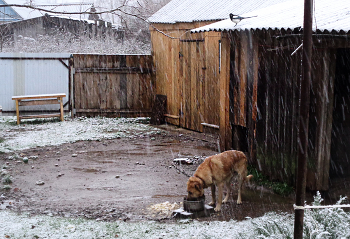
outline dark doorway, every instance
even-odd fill
[[[350,49],[338,49],[336,59],[336,68],[334,88],[334,103],[331,146],[331,153],[330,176],[333,178],[343,176],[350,176]]]

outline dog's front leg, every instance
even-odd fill
[[[211,187],[212,201],[208,204],[211,206],[215,205],[216,203],[216,193],[215,195],[216,191],[215,193],[216,189],[215,184],[212,184]]]
[[[223,192],[224,183],[222,182],[218,184],[218,202],[215,208],[213,209],[217,212],[219,212],[221,209],[222,202]]]

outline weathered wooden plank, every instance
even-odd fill
[[[129,67],[125,66],[126,67],[110,68],[76,68],[76,73],[112,73],[129,74],[148,73],[150,73],[154,70],[150,68],[133,67]]]
[[[73,93],[74,101],[74,107],[77,109],[82,108],[81,103],[82,96],[81,98],[82,87],[81,74],[74,74],[73,77],[74,86],[73,89],[74,95]]]
[[[185,72],[185,77],[183,82],[184,100],[184,124],[185,128],[190,129],[191,126],[190,117],[191,112],[190,109],[191,100],[190,102],[191,96],[191,88],[187,85],[190,83],[192,66],[191,55],[191,44],[185,43],[183,43],[184,45],[185,64],[184,68]]]
[[[331,155],[331,143],[333,115],[334,105],[334,86],[335,82],[336,60],[336,50],[330,48],[327,56],[328,57],[324,60],[329,62],[328,68],[328,72],[323,76],[325,77],[324,81],[327,82],[326,87],[328,93],[326,99],[327,115],[326,117],[327,119],[325,123],[326,127],[324,133],[325,137],[324,146],[323,173],[322,178],[322,187],[316,190],[328,190],[329,188],[330,165]]]
[[[32,115],[27,115],[19,116],[20,119],[24,119],[39,118],[47,118],[60,117],[61,115],[60,113],[56,114],[58,113],[54,114],[48,114]]]
[[[177,83],[178,91],[178,97],[177,101],[178,109],[178,114],[180,117],[179,122],[179,126],[182,127],[183,127],[183,99],[184,101],[183,94],[183,88],[184,70],[184,54],[183,50],[184,43],[179,43],[179,54],[178,75],[177,73],[178,79]]]
[[[66,94],[64,93],[59,93],[57,94],[48,94],[32,95],[15,96],[12,97],[12,100],[16,100],[16,99],[20,100],[24,100],[29,99],[27,100],[34,99],[44,99],[53,98],[62,97],[66,97]]]
[[[203,121],[214,124],[218,125],[220,124],[219,115],[220,106],[219,81],[219,41],[221,38],[221,33],[214,33],[206,38],[205,45],[206,52],[205,55],[206,66],[205,67],[205,74],[204,93],[205,97],[203,102],[204,106],[204,110]]]
[[[102,109],[107,109],[107,104],[108,98],[107,100],[108,94],[108,74],[98,74],[98,79],[96,76],[96,80],[98,80],[98,84],[97,82],[98,88],[98,92],[100,101],[99,104],[99,108]]]
[[[19,101],[18,100],[14,101],[16,102],[16,109],[17,123],[19,126],[20,122],[19,107]]]
[[[60,101],[57,99],[52,99],[48,100],[35,100],[25,101],[21,101],[19,102],[19,106],[30,106],[37,105],[54,104],[60,104]]]
[[[137,110],[117,109],[77,109],[76,113],[77,112],[82,113],[147,113],[151,114],[152,112],[153,111],[147,110],[140,110],[142,109]]]
[[[241,45],[239,40],[237,34],[235,34],[236,42],[235,40],[234,49],[235,55],[234,64],[235,66],[233,76],[233,93],[234,103],[233,101],[234,120],[233,124],[235,125],[239,125],[240,123],[240,109],[239,104],[240,92],[239,88],[240,82],[240,70],[239,72],[241,61],[241,53],[240,48],[241,50]]]
[[[267,120],[268,116],[267,112],[268,100],[267,96],[268,92],[267,77],[267,61],[268,63],[267,57],[266,50],[263,43],[261,39],[264,39],[266,32],[266,30],[261,31],[259,36],[260,38],[260,45],[258,54],[260,62],[259,63],[259,74],[258,89],[257,102],[257,106],[259,110],[257,122],[256,134],[257,150],[257,160],[260,165],[260,170],[266,172],[267,172],[266,166],[266,162],[267,149],[266,145],[267,141]]]
[[[198,71],[197,73],[198,65],[197,46],[196,42],[188,42],[186,43],[190,45],[190,59],[192,67],[191,66],[190,83],[190,91],[189,106],[190,104],[189,111],[189,128],[193,130],[197,130],[198,132],[197,126],[198,128],[198,123],[196,119],[198,115],[197,107],[196,103],[197,99],[197,77]]]
[[[247,127],[246,117],[247,115],[246,109],[247,111],[246,104],[246,100],[247,80],[247,66],[249,63],[247,58],[248,48],[248,38],[246,33],[245,32],[241,32],[241,41],[240,58],[239,73],[240,77],[239,88],[239,113],[238,111],[239,117],[239,125]]]
[[[230,49],[231,47],[231,43],[229,38],[226,33],[221,40],[221,49],[222,53],[221,55],[222,59],[221,71],[219,81],[220,108],[219,112],[220,116],[219,115],[220,122],[219,126],[220,144],[221,151],[226,150],[224,149],[232,148],[232,128],[230,120],[230,70],[231,56],[232,58]]]
[[[127,76],[123,74],[121,75],[120,76],[120,90],[119,94],[120,98],[120,105],[121,109],[127,109]],[[126,65],[126,59],[124,56],[120,58],[120,67],[125,67]]]

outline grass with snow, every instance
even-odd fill
[[[294,215],[290,214],[280,214],[272,212],[261,217],[252,219],[248,218],[243,221],[237,221],[231,220],[226,222],[216,221],[201,222],[194,220],[182,220],[172,223],[163,223],[151,221],[133,222],[125,222],[121,221],[111,222],[106,222],[83,219],[76,219],[60,217],[40,216],[30,216],[26,214],[22,214],[18,215],[9,211],[0,211],[0,236],[11,238],[123,238],[194,238],[198,239],[213,238],[279,238],[283,239],[288,238],[293,238]],[[350,238],[350,214],[344,211],[340,208],[329,208],[325,209],[313,209],[305,211],[304,226],[304,238],[309,238],[313,239],[322,238]],[[313,205],[318,205],[323,201],[319,193],[315,196]],[[346,199],[342,196],[337,204],[340,204]]]

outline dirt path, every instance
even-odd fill
[[[82,217],[101,220],[125,220],[158,219],[169,218],[169,215],[160,211],[148,210],[151,205],[167,202],[172,205],[180,205],[186,193],[186,184],[188,176],[192,174],[204,156],[216,154],[216,140],[193,132],[165,125],[166,132],[144,137],[97,141],[85,141],[57,146],[37,148],[21,152],[22,156],[28,157],[30,162],[26,163],[17,159],[9,160],[10,154],[0,154],[0,162],[13,178],[12,189],[8,191],[1,190],[0,209],[9,208],[16,211],[71,217]],[[214,214],[208,219],[213,220],[225,220],[232,219],[241,220],[248,216],[253,217],[261,216],[267,211],[285,211],[292,212],[293,200],[280,197],[262,190],[246,188],[243,194],[243,205],[237,206],[232,200],[223,207],[223,212],[219,214]],[[196,163],[192,165],[173,165],[173,159],[187,157],[194,159]],[[210,189],[205,192],[208,200]]]

